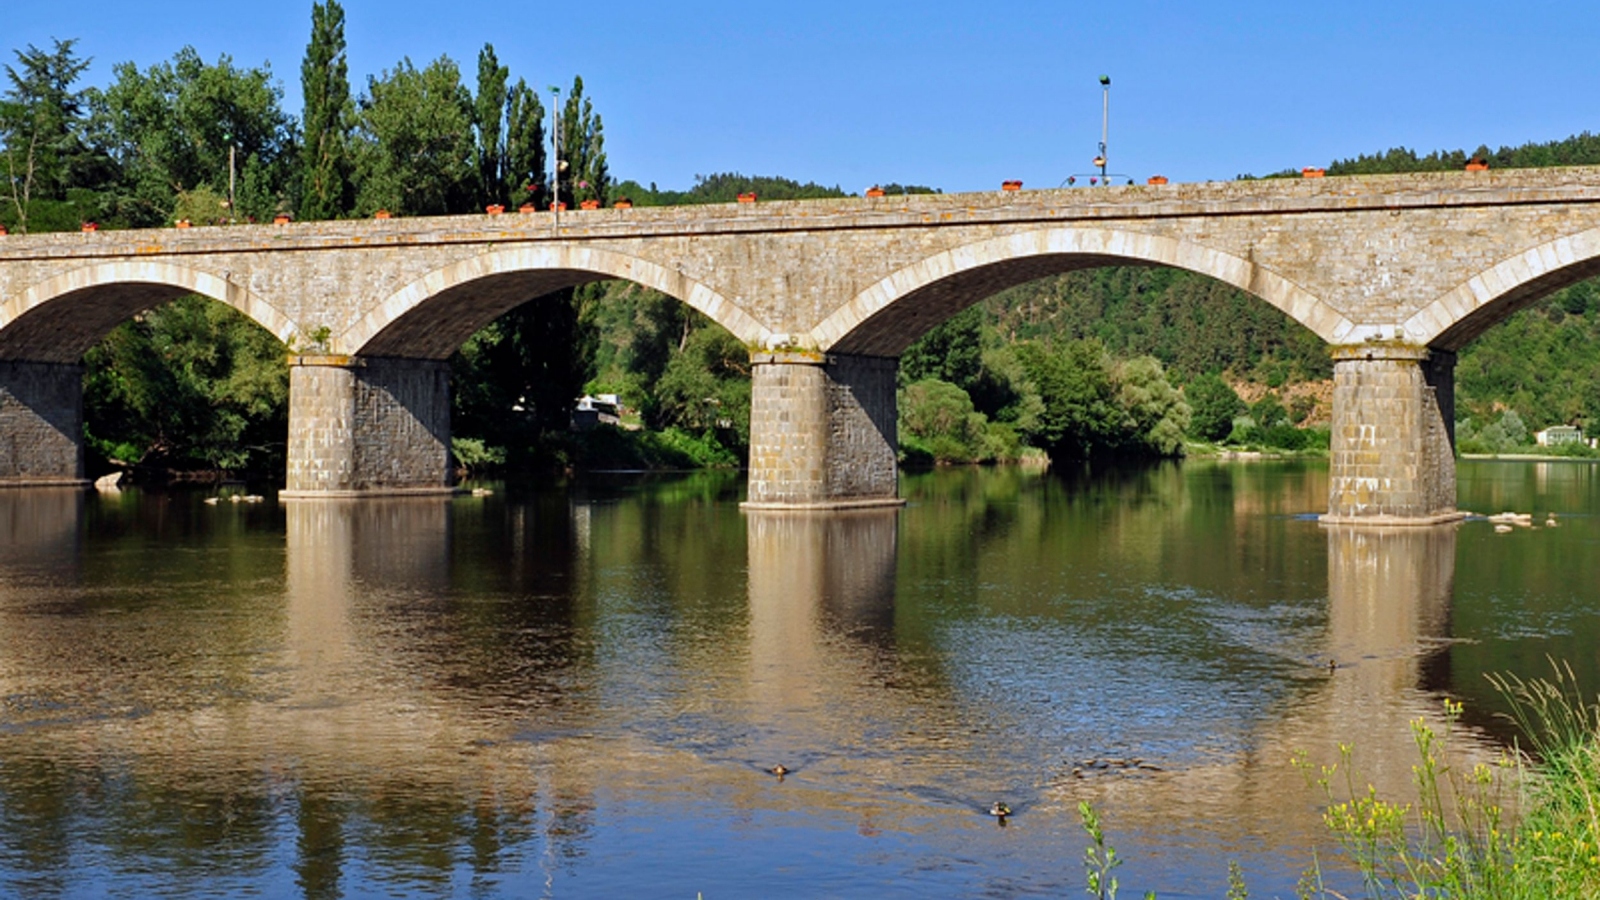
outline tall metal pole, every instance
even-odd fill
[[[551,140],[552,153],[551,162],[551,182],[552,194],[551,207],[554,214],[555,231],[559,234],[560,216],[560,197],[559,193],[560,171],[559,137],[560,127],[560,114],[559,107],[560,87],[551,86],[552,102],[552,117]]]
[[[1108,162],[1107,154],[1109,107],[1109,92],[1110,80],[1109,76],[1102,75],[1099,80],[1103,87],[1103,104],[1102,137],[1099,147],[1099,154],[1102,184],[1106,183],[1105,179]]]
[[[229,213],[228,220],[230,224],[236,223],[235,191],[235,155],[236,145],[230,132],[226,133],[223,138],[229,142],[229,178],[228,205]]]

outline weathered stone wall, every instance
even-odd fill
[[[302,357],[291,361],[289,395],[289,423],[285,493],[350,491],[354,489],[354,372],[343,359],[326,361],[315,358]]]
[[[459,335],[543,291],[600,278],[627,278],[680,297],[753,345],[884,355],[961,307],[1018,280],[1076,267],[1132,262],[1172,265],[1204,272],[1267,299],[1335,344],[1385,338],[1455,349],[1500,316],[1568,280],[1600,272],[1600,167],[1563,168],[1009,192],[575,212],[557,228],[548,213],[0,237],[0,358],[75,361],[76,355],[40,355],[82,343],[89,331],[112,325],[140,303],[195,290],[236,306],[301,351],[444,358]],[[913,305],[857,334],[867,317]],[[45,309],[55,297],[67,301],[61,311]],[[128,299],[134,285],[149,296]]]
[[[827,396],[828,432],[826,477],[828,498],[893,498],[897,496],[897,359],[830,354],[825,368]]]
[[[83,366],[70,364],[0,361],[0,484],[75,483],[84,479],[82,392]]]
[[[376,358],[298,357],[291,359],[289,451],[286,496],[443,490],[451,484],[448,365],[437,361]]]
[[[1379,522],[1390,519],[1418,522],[1454,517],[1455,485],[1453,443],[1453,386],[1449,354],[1434,364],[1423,349],[1398,346],[1376,346],[1364,348],[1345,348],[1335,352],[1329,512],[1325,521]]]
[[[896,453],[895,360],[866,357],[824,357],[813,354],[761,354],[753,355],[749,505],[756,507],[869,505],[895,501],[897,486]]]
[[[1600,167],[1561,168],[807,201],[577,212],[556,221],[547,213],[0,237],[0,359],[72,363],[111,327],[144,307],[186,293],[205,293],[246,313],[299,352],[443,360],[474,330],[520,303],[561,287],[606,278],[628,279],[685,300],[770,359],[756,366],[751,502],[811,504],[894,496],[892,364],[858,360],[896,357],[910,342],[965,306],[1006,286],[1059,271],[1133,262],[1199,271],[1265,299],[1340,349],[1347,359],[1400,344],[1453,352],[1498,320],[1566,283],[1600,273]],[[291,426],[291,490],[360,490],[448,483],[448,390],[440,375],[376,366],[371,372],[302,374]],[[1432,515],[1453,505],[1449,372],[1381,356],[1343,369],[1344,410],[1335,434],[1334,515]]]
[[[451,485],[449,368],[447,363],[425,360],[366,358],[366,365],[358,371],[354,404],[356,470],[359,488],[436,488]]]

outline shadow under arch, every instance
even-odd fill
[[[1416,344],[1456,352],[1497,323],[1552,293],[1600,274],[1600,228],[1595,228],[1558,238],[1507,258],[1471,278],[1426,305],[1404,324],[1405,333]]]
[[[985,240],[933,254],[869,286],[810,332],[817,348],[840,353],[896,357],[925,332],[979,300],[1027,281],[1075,270],[1108,266],[1155,265],[1184,269],[1220,280],[1267,302],[1329,343],[1337,343],[1355,327],[1344,315],[1293,282],[1246,259],[1197,244],[1166,237],[1114,229],[1071,226],[1036,230]]]
[[[202,295],[232,307],[287,344],[296,330],[294,322],[276,308],[234,281],[211,273],[159,261],[140,260],[99,263],[65,272],[39,283],[0,306],[0,359],[73,364],[117,325],[143,311],[190,294]]]
[[[526,246],[492,251],[436,269],[390,295],[337,340],[344,352],[362,356],[445,360],[481,327],[529,300],[568,287],[610,279],[631,281],[678,299],[702,313],[746,343],[756,344],[771,332],[712,288],[681,273],[639,258],[609,250],[562,246]]]

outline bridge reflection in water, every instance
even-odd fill
[[[1141,867],[1224,880],[1218,850],[1246,858],[1297,853],[1320,838],[1316,796],[1287,761],[1296,749],[1332,763],[1338,741],[1354,743],[1361,772],[1388,796],[1410,796],[1410,719],[1440,725],[1442,706],[1424,671],[1449,642],[1458,526],[1386,530],[1279,521],[1301,548],[1326,543],[1328,605],[1305,618],[1308,640],[1253,650],[1293,684],[1215,749],[1188,754],[1136,747],[1157,769],[1075,767],[1099,752],[1073,719],[1101,704],[1128,718],[1144,715],[1138,698],[1094,694],[1096,658],[1027,660],[1026,633],[1055,627],[1043,617],[986,644],[993,617],[938,581],[908,586],[907,536],[935,522],[933,507],[836,513],[734,512],[713,497],[660,505],[578,494],[510,501],[404,499],[286,505],[277,555],[242,548],[231,563],[157,562],[146,578],[166,595],[115,601],[114,554],[85,550],[85,515],[115,524],[102,499],[65,492],[0,492],[0,526],[11,539],[0,554],[0,693],[12,700],[0,726],[0,826],[11,861],[0,866],[4,882],[45,891],[113,877],[150,892],[181,894],[203,870],[213,887],[330,897],[377,888],[518,894],[533,883],[597,890],[682,886],[708,872],[683,860],[730,866],[732,884],[758,874],[779,892],[837,870],[920,882],[914,869],[972,857],[1029,869],[1029,890],[1078,887],[1076,802],[1095,801],[1119,833],[1192,835]],[[990,566],[989,551],[1018,539],[1001,514],[991,531],[955,527],[945,538],[969,544],[968,567]],[[1151,706],[1166,702],[1169,658],[1157,651],[1139,663]],[[1002,797],[1019,809],[1015,827],[1000,832],[980,811]],[[1119,508],[1118,517],[1165,522],[1173,510]],[[39,616],[54,595],[78,599],[70,615]],[[1457,746],[1471,760],[1495,751],[1467,733]],[[797,771],[781,785],[759,770],[778,762]],[[768,840],[794,827],[806,835],[800,846]],[[49,714],[18,713],[27,697],[52,706]],[[726,564],[742,540],[747,569]]]

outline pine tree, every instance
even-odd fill
[[[5,164],[0,176],[10,188],[9,199],[19,231],[26,231],[30,207],[36,198],[62,198],[71,180],[73,159],[85,152],[80,136],[84,94],[69,89],[91,62],[77,59],[71,50],[76,40],[56,40],[51,52],[31,46],[15,52],[22,71],[7,65],[5,71],[11,85],[0,105],[0,143]]]
[[[300,219],[311,220],[336,218],[350,209],[351,193],[349,171],[349,126],[350,96],[344,34],[344,12],[337,0],[315,3],[312,12],[312,37],[302,65],[302,80],[304,96]]]

